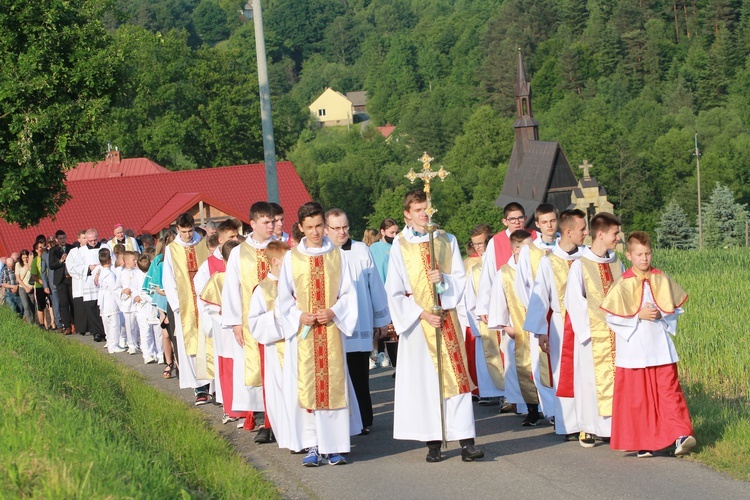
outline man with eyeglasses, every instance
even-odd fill
[[[384,285],[375,266],[374,260],[367,245],[359,241],[353,241],[349,235],[349,223],[347,215],[341,209],[335,208],[326,212],[326,234],[333,244],[341,249],[346,255],[346,260],[351,278],[357,292],[358,318],[356,326],[351,336],[347,337],[344,343],[349,373],[353,384],[362,418],[362,434],[367,435],[373,423],[373,413],[369,385],[369,364],[373,343],[373,333],[377,330],[379,335],[385,335],[391,322]]]

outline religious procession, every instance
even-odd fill
[[[100,240],[96,228],[79,232],[77,246],[69,245],[63,230],[48,244],[37,239],[35,259],[15,263],[10,257],[1,273],[6,303],[23,316],[33,291],[39,316],[25,318],[66,334],[92,335],[111,355],[142,355],[144,364],[163,364],[163,378],[177,378],[180,389],[193,390],[196,405],[222,405],[222,423],[256,433],[254,443],[275,445],[300,455],[303,467],[347,464],[353,435],[368,436],[374,420],[368,372],[376,366],[393,365],[395,393],[392,438],[425,443],[427,463],[441,462],[447,442],[458,441],[462,462],[474,462],[486,456],[476,444],[474,403],[523,416],[520,427],[547,425],[563,440],[577,440],[583,448],[605,445],[645,458],[667,448],[676,456],[688,454],[696,443],[686,402],[677,377],[678,356],[672,339],[687,295],[675,281],[651,265],[652,247],[648,234],[637,230],[625,238],[625,255],[633,266],[626,271],[614,250],[623,241],[620,219],[605,211],[588,218],[584,211],[539,203],[529,221],[522,205],[512,201],[503,208],[503,230],[495,235],[487,224],[475,225],[463,259],[458,240],[435,225],[430,183],[450,173],[431,170],[432,159],[425,153],[420,171],[405,176],[424,185],[405,194],[402,223],[387,218],[367,243],[351,239],[346,211],[309,201],[298,208],[292,236],[283,231],[284,209],[278,204],[258,200],[249,209],[251,232],[241,236],[242,223],[232,218],[205,228],[197,227],[192,214],[183,213],[157,243],[148,235],[135,239],[119,224],[110,240]],[[57,292],[46,311],[50,282]]]

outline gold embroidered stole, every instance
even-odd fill
[[[257,342],[253,337],[249,329],[248,317],[253,290],[268,274],[269,266],[264,249],[257,249],[249,244],[245,243],[240,245],[239,260],[240,277],[242,300],[242,328],[244,343],[244,359],[245,365],[244,382],[247,387],[262,387],[262,380],[260,350]]]
[[[474,387],[469,376],[464,340],[457,327],[459,323],[455,309],[444,310],[443,316],[441,357],[443,370],[444,399],[472,391]],[[428,311],[432,310],[434,301],[433,288],[427,277],[427,273],[430,269],[429,242],[411,243],[401,234],[399,238],[403,258],[413,297],[419,307]],[[443,274],[450,274],[452,265],[452,251],[450,242],[444,232],[436,233],[434,240],[437,267]],[[437,372],[437,355],[436,330],[425,321],[420,321],[433,363]]]
[[[539,267],[542,258],[550,252],[540,248],[533,244],[529,246],[529,254],[530,264],[532,275],[532,280],[535,280]]]
[[[522,304],[515,291],[516,270],[512,268],[508,263],[501,267],[504,292],[515,334],[515,356],[517,377],[524,402],[528,404],[538,404],[539,402],[537,390],[533,380],[531,361],[530,340],[529,333],[522,329],[526,314],[526,309]]]
[[[207,337],[204,333],[202,328],[199,328],[198,351],[196,358],[196,377],[199,379],[213,379],[215,375],[213,338]],[[221,307],[221,300],[225,277],[225,272],[215,272],[209,279],[200,294],[200,299],[207,303]]]
[[[130,237],[126,237],[124,246],[126,251],[137,251],[137,249],[133,248],[133,246],[132,241]],[[116,244],[118,244],[117,239],[113,237],[109,242],[109,246],[113,249]]]
[[[278,281],[268,277],[263,280],[258,285],[263,295],[266,305],[266,310],[273,313],[278,292]],[[283,339],[276,342],[275,344],[281,366],[283,368],[283,361],[285,346],[285,342]]]
[[[564,299],[570,267],[575,260],[573,259],[570,260],[562,258],[552,252],[549,255],[549,262],[552,269],[555,282],[555,286],[557,293],[559,310],[563,319],[565,316],[565,312]]]
[[[623,273],[619,260],[609,263],[598,263],[584,257],[581,260],[588,307],[591,340],[593,353],[597,394],[598,411],[601,416],[612,416],[612,401],[614,388],[615,360],[615,335],[606,323],[605,312],[599,308],[613,283]]]
[[[315,324],[305,339],[298,334],[298,398],[300,407],[311,410],[329,410],[346,408],[346,385],[347,377],[345,372],[344,351],[340,331],[332,320],[327,325]],[[337,302],[341,278],[342,260],[340,251],[337,247],[325,254],[313,256],[304,255],[296,246],[292,251],[292,273],[298,308],[304,312],[311,313],[323,309],[329,309]]]
[[[196,304],[197,293],[194,286],[193,279],[200,266],[208,258],[208,247],[200,242],[191,246],[185,246],[173,241],[168,248],[171,254],[176,285],[179,299],[180,317],[186,354],[194,357],[197,353],[198,329],[198,314]]]
[[[477,321],[487,368],[489,374],[494,386],[500,389],[505,389],[504,370],[503,360],[500,351],[501,333],[499,330],[490,330],[482,320]],[[470,257],[465,260],[465,265],[467,273],[467,279],[470,279],[474,290],[478,291],[479,280],[481,275],[482,263],[481,257]]]

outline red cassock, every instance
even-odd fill
[[[616,368],[612,419],[611,448],[616,450],[635,451],[643,450],[656,451],[672,445],[678,437],[694,434],[686,401],[678,379],[677,363],[641,368]]]

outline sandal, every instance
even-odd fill
[[[174,362],[167,364],[163,372],[163,378],[168,379],[172,378],[172,372],[174,368]]]

